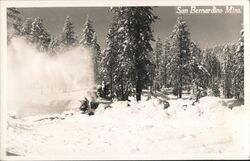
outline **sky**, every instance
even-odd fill
[[[69,15],[71,21],[75,27],[75,31],[78,37],[82,32],[84,23],[86,19],[87,14],[93,22],[93,27],[97,34],[98,41],[102,48],[106,47],[105,46],[105,39],[110,25],[112,21],[112,14],[109,10],[109,7],[48,7],[44,8],[17,8],[21,13],[23,18],[35,18],[39,16],[43,19],[45,26],[49,32],[54,36],[59,36],[62,31],[63,26],[65,18]],[[220,14],[216,13],[204,14],[192,14],[188,13],[183,15],[184,19],[185,19],[190,30],[191,39],[197,42],[203,48],[208,47],[212,47],[219,44],[223,44],[229,42],[234,42],[238,41],[239,37],[239,33],[242,28],[243,20],[243,9],[239,6],[234,6],[240,8],[242,13],[224,13]],[[160,7],[153,7],[153,13],[160,18],[152,26],[154,33],[155,37],[159,36],[163,42],[170,35],[176,22],[177,18],[180,14],[176,13],[178,11],[176,5],[175,7],[169,6],[162,6]],[[225,10],[225,7],[220,6],[217,8],[221,8]],[[210,8],[213,6],[205,7],[200,7],[201,8]],[[186,5],[186,8],[190,10],[190,5],[188,8]],[[185,6],[181,8],[185,8]]]

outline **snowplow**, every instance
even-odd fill
[[[83,114],[94,115],[95,109],[98,107],[99,103],[100,102],[96,102],[95,99],[91,99],[90,102],[85,96],[84,100],[79,101],[81,102],[80,110],[81,110]]]

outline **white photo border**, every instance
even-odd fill
[[[169,155],[171,154],[157,156],[149,155],[137,156],[123,156],[119,155],[107,156],[87,156],[83,158],[82,156],[63,156],[59,157],[51,156],[38,156],[34,157],[14,156],[6,156],[6,142],[7,120],[6,87],[7,82],[6,78],[7,72],[7,32],[6,9],[9,7],[27,7],[25,8],[34,7],[100,7],[123,6],[219,6],[236,5],[243,6],[244,40],[244,72],[245,85],[244,89],[245,95],[245,107],[250,109],[250,81],[249,83],[250,78],[250,74],[249,41],[249,0],[229,0],[225,1],[219,0],[204,0],[200,1],[178,0],[177,1],[171,0],[117,0],[70,0],[66,1],[56,0],[47,1],[29,0],[24,1],[12,0],[9,1],[0,1],[0,10],[1,22],[0,31],[1,35],[0,39],[1,55],[1,89],[0,87],[1,95],[1,148],[1,160],[76,160],[83,159],[87,160],[112,159],[146,159],[146,160],[150,159],[154,160],[155,159],[250,159],[250,152],[245,156],[230,154],[197,154],[183,155],[177,154]],[[246,143],[250,142],[249,137],[249,126],[245,127],[246,131],[246,135],[245,139]],[[249,149],[249,143],[247,148]],[[250,122],[248,117],[248,122]]]

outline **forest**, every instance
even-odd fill
[[[244,97],[244,43],[243,28],[239,33],[239,38],[238,42],[221,44],[213,47],[203,49],[199,47],[199,43],[192,40],[190,31],[184,18],[181,14],[178,18],[171,34],[163,40],[155,36],[152,29],[152,24],[159,20],[158,16],[153,14],[153,7],[116,7],[109,9],[113,16],[105,41],[106,45],[103,50],[98,43],[98,37],[93,26],[93,22],[87,16],[81,35],[75,35],[74,26],[69,17],[66,17],[60,36],[51,35],[46,29],[42,18],[38,17],[34,19],[28,18],[21,18],[22,13],[19,12],[17,8],[7,8],[7,25],[8,29],[7,38],[9,44],[13,37],[21,37],[26,39],[29,44],[36,47],[36,49],[51,56],[58,56],[61,52],[70,50],[78,46],[92,50],[94,66],[95,80],[98,89],[98,96],[108,99],[128,100],[131,95],[136,96],[136,100],[141,100],[142,91],[147,88],[153,94],[157,92],[168,94],[169,90],[178,98],[182,98],[183,91],[193,94],[199,93],[200,96],[212,95],[217,97],[234,98],[240,99]]]

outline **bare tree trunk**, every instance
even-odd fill
[[[136,84],[136,100],[139,101],[141,100],[142,89],[141,85],[140,76],[139,77]]]
[[[110,80],[110,90],[111,98],[113,98],[113,76],[112,75],[113,73],[111,71]]]
[[[166,73],[168,73],[166,72],[166,67],[164,68],[164,86],[166,88],[166,79],[167,79],[167,74]],[[165,65],[166,66],[166,65]]]
[[[124,91],[123,78],[121,80],[121,99],[124,100]]]
[[[178,98],[182,98],[182,76],[181,74],[180,79],[178,92]]]

